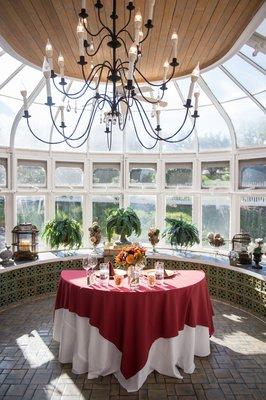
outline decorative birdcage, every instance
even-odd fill
[[[248,234],[243,233],[239,233],[239,234],[234,235],[232,241],[232,251],[234,251],[238,253],[238,263],[241,264],[247,265],[252,263],[252,258],[248,251],[248,246],[251,241],[251,236]]]
[[[19,261],[34,260],[38,258],[38,251],[37,253],[38,245],[38,235],[39,231],[36,226],[29,223],[23,223],[18,225],[12,230],[13,240],[12,247],[13,245],[13,256],[14,260]]]

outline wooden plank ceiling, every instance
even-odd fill
[[[151,80],[162,79],[163,71],[163,63],[171,56],[171,34],[175,28],[179,34],[178,55],[179,67],[175,76],[188,75],[199,60],[201,69],[217,61],[228,52],[263,3],[263,0],[156,0],[154,12],[154,26],[150,36],[143,45],[143,56],[141,62],[142,72]],[[42,65],[46,41],[49,37],[55,51],[54,58],[55,69],[58,70],[56,61],[60,50],[65,58],[65,72],[67,76],[81,78],[80,66],[75,62],[78,58],[78,45],[76,30],[81,4],[81,0],[0,0],[0,34],[16,52],[32,63],[38,66]],[[87,0],[89,15],[88,22],[91,31],[96,32],[100,27],[94,6],[95,0]],[[118,23],[120,27],[124,23],[128,12],[125,8],[129,1],[117,0],[119,18]],[[102,18],[104,22],[110,24],[111,0],[103,0]],[[106,59],[110,59],[110,49],[106,45],[94,58],[94,63],[101,62]],[[148,1],[136,0],[134,4],[141,12],[146,23]],[[94,41],[94,47],[99,41],[98,37]],[[133,34],[132,25],[128,30]],[[127,39],[128,48],[131,45]]]

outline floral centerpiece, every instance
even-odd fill
[[[129,282],[129,286],[133,289],[139,287],[139,277],[140,271],[143,267],[145,262],[145,257],[146,249],[142,247],[135,245],[131,245],[125,247],[119,252],[115,258],[116,267],[120,268],[127,269],[128,278]]]
[[[153,228],[152,226],[149,230],[148,235],[149,240],[153,248],[153,252],[156,252],[155,247],[158,242],[159,244],[159,238],[160,230],[157,228]]]
[[[248,251],[249,253],[253,253],[253,257],[255,264],[255,268],[260,269],[263,267],[259,264],[262,258],[262,254],[266,254],[266,243],[265,245],[262,238],[257,238],[256,240],[255,238],[255,243],[253,242],[250,243],[248,247]]]

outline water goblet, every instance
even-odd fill
[[[162,262],[156,262],[155,265],[155,273],[156,283],[160,285],[163,285],[164,283],[164,263]]]
[[[109,264],[107,263],[101,263],[99,266],[100,272],[99,270],[99,274],[100,284],[103,286],[108,286],[109,282]]]
[[[92,277],[94,268],[97,266],[98,261],[96,257],[95,257],[88,256],[83,258],[82,263],[83,268],[86,270],[87,280],[87,284],[90,285],[94,282],[93,281]]]

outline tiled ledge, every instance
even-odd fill
[[[258,271],[250,266],[231,266],[229,263],[228,257],[224,256],[220,256],[214,257],[206,253],[186,252],[174,252],[168,249],[160,249],[155,253],[147,251],[147,258],[163,260],[162,259],[183,262],[191,262],[199,264],[206,264],[220,268],[226,268],[233,271],[240,272],[266,281],[266,262],[262,262],[263,268]],[[40,252],[38,260],[32,261],[19,262],[12,266],[3,268],[0,264],[0,274],[5,272],[27,267],[37,265],[42,265],[47,263],[51,264],[54,263],[78,260],[87,255],[92,253],[92,249],[77,250],[75,255],[61,257],[56,255],[52,252]],[[105,255],[109,255],[112,256],[114,250],[105,250]],[[102,249],[96,257],[103,258],[103,252]]]
[[[263,318],[265,315],[266,293],[266,281],[265,276],[255,271],[237,267],[230,266],[226,258],[214,258],[206,255],[189,253],[185,255],[171,254],[173,252],[164,250],[159,253],[147,253],[147,268],[152,268],[155,260],[164,260],[166,269],[188,269],[203,270],[206,274],[210,293],[213,297],[247,309],[252,313]],[[44,294],[52,293],[56,292],[58,282],[60,274],[63,269],[82,269],[82,257],[88,254],[88,250],[81,250],[79,253],[73,256],[59,258],[52,253],[41,253],[39,260],[31,262],[23,263],[0,270],[0,307],[5,307],[10,304],[18,303],[22,300]],[[106,257],[112,257],[111,250]]]

